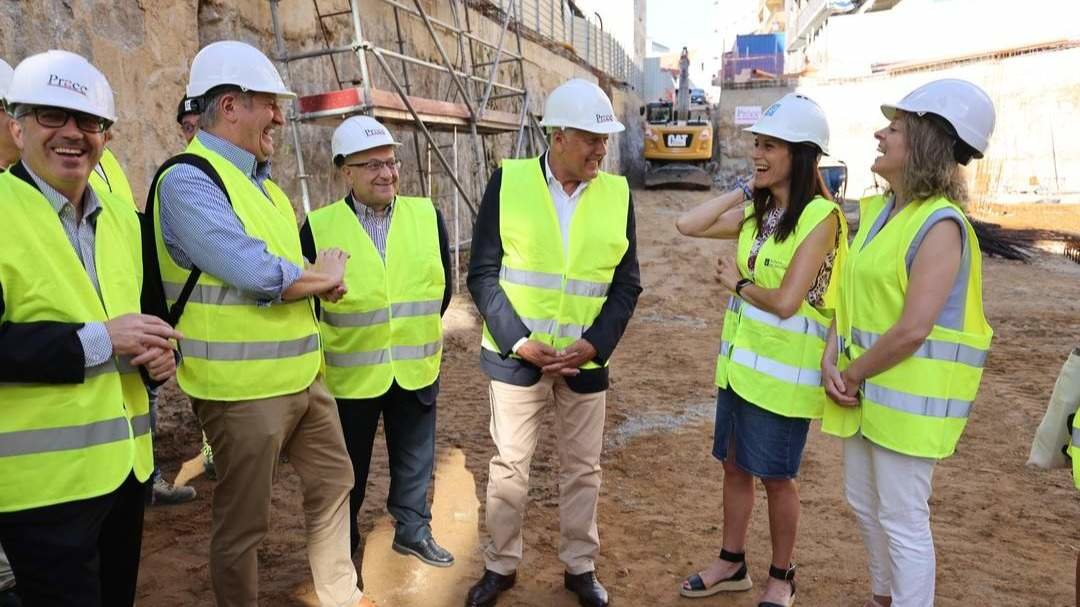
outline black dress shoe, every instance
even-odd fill
[[[411,543],[401,542],[395,540],[392,546],[395,551],[402,554],[415,556],[424,563],[437,567],[450,567],[454,562],[454,558],[452,554],[437,544],[433,538],[428,537],[419,541]]]
[[[579,604],[585,607],[607,607],[609,603],[609,597],[607,592],[597,579],[594,570],[576,575],[564,572],[564,587],[578,595]]]
[[[490,570],[485,570],[483,577],[470,588],[465,603],[466,607],[490,607],[494,605],[499,594],[513,587],[516,581],[516,571],[506,575],[499,574]]]

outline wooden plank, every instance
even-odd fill
[[[313,121],[331,124],[339,122],[347,116],[359,113],[365,104],[362,88],[358,87],[299,97],[298,110],[302,121]],[[431,128],[438,130],[448,130],[454,127],[467,129],[470,119],[468,108],[463,104],[421,97],[410,96],[409,101],[425,123]],[[402,99],[395,93],[381,89],[372,89],[374,115],[379,119],[395,123],[413,123],[414,119]],[[488,109],[476,127],[483,132],[509,132],[518,130],[518,114]]]

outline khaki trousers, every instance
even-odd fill
[[[559,485],[560,495],[560,534],[559,557],[571,575],[594,571],[599,549],[596,515],[601,479],[600,459],[605,414],[606,392],[579,394],[570,389],[562,377],[544,375],[537,384],[525,388],[493,380],[490,385],[491,418],[490,431],[498,452],[490,461],[486,508],[486,525],[491,541],[485,551],[486,567],[494,572],[506,575],[516,570],[522,558],[522,528],[528,495],[530,462],[536,447],[544,411],[553,401],[560,463]]]
[[[213,498],[209,572],[218,607],[258,607],[258,574],[257,549],[268,530],[273,480],[281,454],[286,454],[301,480],[308,555],[318,599],[322,607],[352,607],[362,598],[349,549],[348,498],[353,482],[353,472],[344,442],[336,405],[320,377],[305,390],[293,394],[259,400],[223,402],[193,399],[194,408],[213,451],[218,477]]]

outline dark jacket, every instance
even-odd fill
[[[77,333],[84,323],[39,321],[23,323],[0,322],[0,382],[51,383],[83,383],[85,374],[85,361],[83,349]],[[21,179],[37,189],[36,184],[20,163],[16,163],[10,170],[12,175]],[[6,302],[0,284],[0,318],[4,313]]]
[[[445,285],[441,310],[442,315],[447,310],[452,297],[453,287],[451,280],[451,264],[447,229],[439,208],[435,206],[441,260],[444,272]],[[307,262],[314,263],[317,256],[317,246],[309,223],[306,218],[300,232],[302,252]],[[437,378],[433,384],[415,391],[418,399],[424,405],[434,404],[438,392],[439,382]],[[351,192],[345,199],[346,203],[355,214],[357,210]],[[317,316],[321,314],[321,308],[319,299],[315,298]],[[358,225],[359,229],[363,231],[363,227]]]
[[[496,353],[481,347],[481,367],[494,380],[521,386],[531,386],[541,379],[541,370],[534,365],[521,359],[510,357],[514,343],[530,334],[499,284],[499,275],[503,254],[500,231],[499,206],[502,174],[500,168],[491,177],[480,205],[474,231],[467,284],[474,301],[500,351]],[[632,315],[642,289],[636,251],[636,232],[632,197],[630,198],[627,222],[627,237],[629,244],[623,258],[615,269],[610,290],[598,316],[582,337],[597,349],[596,363],[602,365],[610,358]],[[584,369],[576,376],[566,378],[567,385],[578,394],[605,391],[609,385],[608,368]],[[544,155],[537,160],[544,171]]]

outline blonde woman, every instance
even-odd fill
[[[935,558],[928,508],[934,463],[953,454],[975,400],[992,334],[983,312],[980,245],[962,207],[967,197],[960,166],[984,154],[995,123],[994,105],[984,91],[968,81],[950,79],[934,81],[918,88],[897,103],[881,106],[889,124],[875,134],[880,155],[870,168],[890,184],[886,194],[861,200],[860,228],[853,241],[844,271],[836,319],[822,362],[825,389],[833,403],[826,407],[822,430],[844,438],[844,481],[846,497],[856,516],[868,552],[872,595],[865,607],[925,607],[934,604]]]
[[[723,538],[721,555],[707,568],[686,578],[679,591],[683,597],[700,598],[726,591],[749,590],[752,585],[745,559],[745,544],[754,504],[754,477],[762,479],[767,494],[772,553],[769,578],[758,607],[791,606],[795,593],[793,555],[800,509],[796,479],[811,418],[820,418],[826,400],[817,363],[824,348],[839,269],[846,252],[846,224],[838,206],[830,198],[817,166],[828,145],[828,126],[821,108],[806,96],[790,93],[768,108],[758,122],[747,130],[755,134],[753,157],[755,172],[745,191],[736,190],[696,207],[679,218],[677,227],[683,235],[738,240],[737,257],[721,260],[716,279],[732,294],[725,317],[716,375],[718,390],[713,455],[724,463]]]

